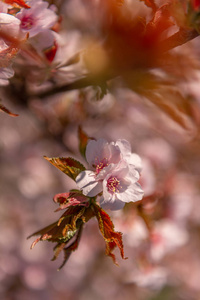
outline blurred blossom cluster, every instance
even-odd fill
[[[6,3],[1,2],[0,11],[0,31],[2,47],[1,48],[1,61],[2,67],[6,63],[5,67],[11,67],[11,65],[18,52],[25,46],[24,52],[30,52],[29,48],[35,45],[37,49],[44,53],[50,48],[54,47],[55,39],[53,33],[51,29],[57,21],[57,17],[53,10],[50,9],[48,3],[43,1],[27,1],[26,3],[23,1],[7,1],[10,5]],[[2,69],[2,79],[4,79],[4,83],[2,80],[2,85],[8,84],[8,80],[5,80],[15,75],[8,68]],[[29,39],[30,45],[26,47],[25,44],[27,39]],[[17,7],[13,7],[11,6],[16,4],[17,4]],[[32,51],[32,55],[34,55],[33,49]],[[51,54],[49,58],[51,61]]]
[[[200,300],[200,217],[200,144],[199,140],[200,112],[200,1],[196,0],[89,0],[0,0],[0,189],[1,193],[0,208],[0,299],[61,300],[115,299],[158,300],[172,299],[181,300]],[[33,239],[34,234],[39,236],[37,240]],[[30,250],[38,241],[42,241]],[[60,272],[55,271],[61,265]]]

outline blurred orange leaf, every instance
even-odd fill
[[[147,7],[151,7],[154,11],[156,8],[156,6],[154,0],[141,0],[139,1],[144,2]]]
[[[15,5],[16,4],[21,7],[26,8],[27,8],[27,9],[31,7],[24,2],[26,1],[20,0],[3,0],[6,4]]]
[[[72,192],[56,194],[53,199],[55,203],[59,203],[60,207],[55,211],[57,211],[68,208],[70,206],[75,206],[79,205],[84,206],[89,206],[89,198],[82,194],[82,192],[78,191],[76,192]]]
[[[192,115],[192,111],[189,102],[177,91],[172,88],[166,89],[168,88],[163,88],[165,89],[158,90],[154,92],[150,92],[150,93],[145,92],[147,98],[158,107],[173,120],[186,130],[191,128],[191,122],[195,121]]]
[[[124,78],[129,87],[130,88],[141,96],[143,96],[155,105],[171,118],[171,119],[177,123],[186,130],[191,129],[195,124],[195,120],[194,115],[191,104],[188,98],[183,96],[178,89],[173,83],[173,81],[167,80],[162,80],[158,77],[150,73],[140,72],[133,72],[128,74]]]

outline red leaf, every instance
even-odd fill
[[[64,251],[64,261],[60,268],[65,264],[71,253],[71,252],[76,250],[78,246],[80,239],[82,228],[85,222],[94,217],[94,213],[90,207],[86,207],[76,206],[75,207],[71,206],[65,212],[58,221],[34,233],[27,238],[37,235],[41,236],[35,240],[31,245],[31,249],[40,241],[48,241],[57,243],[54,249],[54,256],[52,260],[56,259],[62,250]]]
[[[68,207],[73,206],[78,206],[76,205],[85,206],[89,207],[89,198],[85,196],[80,192],[70,192],[68,193],[64,193],[56,194],[53,199],[55,203],[59,203],[60,207],[55,211],[57,211],[68,208]]]
[[[94,202],[93,204],[93,208],[99,224],[99,228],[101,232],[106,243],[106,255],[111,256],[115,264],[117,264],[116,261],[115,255],[112,253],[116,246],[119,248],[121,256],[123,259],[127,259],[124,256],[124,252],[122,238],[122,234],[123,233],[114,231],[114,226],[108,214],[96,204]]]
[[[83,226],[81,226],[76,237],[75,241],[69,246],[63,249],[64,253],[64,260],[60,267],[57,269],[59,270],[63,267],[68,260],[73,251],[75,251],[78,247],[80,240]],[[56,250],[55,248],[54,251]]]
[[[75,234],[78,228],[76,223],[79,218],[81,219],[82,215],[84,214],[85,208],[79,207],[70,207],[60,218],[58,221],[36,232],[29,236],[30,237],[34,236],[35,235],[41,235],[39,239],[35,240],[37,241],[42,240],[47,240],[53,242],[66,242],[72,238],[73,234],[74,231],[74,235]],[[66,228],[67,226],[70,231],[70,235],[68,231],[68,237],[67,235]],[[32,248],[36,244],[34,241]]]
[[[61,158],[57,157],[49,158],[45,156],[44,157],[45,159],[49,161],[49,162],[67,175],[74,180],[75,180],[79,173],[85,170],[85,167],[78,161],[74,159],[69,157],[67,158]]]

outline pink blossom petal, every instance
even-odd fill
[[[95,180],[95,173],[91,171],[86,171],[88,170],[81,172],[76,178],[76,182],[78,186],[83,192],[84,195],[91,197],[93,197],[102,192],[102,182],[98,181]]]
[[[114,202],[112,201],[104,201],[104,199],[105,198],[101,197],[100,202],[100,204],[103,209],[118,210],[122,209],[123,208],[125,204],[124,202],[117,199],[116,198]]]
[[[110,163],[115,163],[115,164],[119,163],[120,159],[121,161],[122,155],[121,157],[121,152],[118,146],[114,145],[111,143],[110,146],[110,151],[111,155],[110,160],[109,158]]]
[[[131,147],[130,143],[126,140],[122,139],[118,139],[120,140],[117,140],[115,144],[119,147],[124,157],[125,156],[129,156],[131,152]]]
[[[98,139],[97,141],[93,140],[89,141],[89,142],[86,149],[86,158],[90,166],[96,165],[96,159],[103,160],[101,159],[110,157],[110,153],[107,140],[102,139]]]
[[[103,196],[100,201],[100,205],[115,210],[122,208],[126,202],[133,202],[141,200],[144,193],[141,187],[137,182],[140,176],[139,172],[141,169],[141,158],[136,154],[131,153],[131,145],[125,140],[119,140],[116,142],[108,143],[105,139],[100,139],[96,141],[93,140],[89,142],[86,148],[86,158],[89,164],[94,170],[94,172],[90,171],[83,171],[77,178],[77,183],[85,195],[90,196],[95,196],[103,191]]]
[[[116,144],[119,147],[124,159],[126,160],[128,164],[130,164],[134,165],[136,169],[140,172],[141,172],[142,168],[142,164],[141,159],[137,154],[133,153],[131,153],[131,146],[129,142],[123,139],[119,140],[117,140]]]
[[[20,30],[20,20],[19,20],[14,16],[4,13],[0,13],[0,28],[1,32],[4,32],[9,34],[9,36],[16,37],[18,37]]]
[[[119,193],[117,193],[117,198],[122,201],[127,203],[131,202],[135,202],[141,200],[143,197],[144,193],[139,183],[136,182],[136,183],[129,185],[123,192]]]
[[[143,171],[142,170],[142,161],[139,155],[135,154],[136,153],[131,153],[130,157],[128,158],[127,162],[135,166],[135,167],[138,171],[139,172]]]

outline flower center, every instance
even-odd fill
[[[21,20],[21,28],[27,30],[31,29],[33,27],[34,23],[34,18],[31,16],[24,16]]]
[[[115,177],[110,177],[107,181],[107,185],[108,191],[112,193],[112,194],[118,192],[119,192],[120,187],[121,189],[120,181]]]
[[[95,158],[95,163],[94,167],[96,168],[96,174],[98,175],[101,170],[105,167],[108,166],[108,160],[107,158],[103,158],[100,162],[98,158]]]

